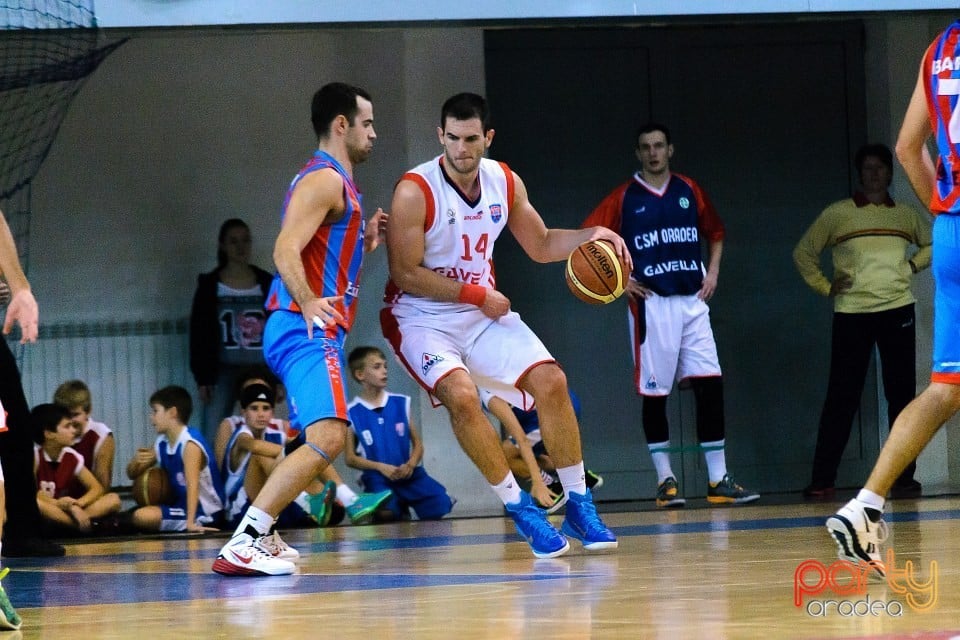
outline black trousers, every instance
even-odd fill
[[[833,487],[839,465],[851,432],[853,419],[859,407],[872,350],[875,344],[879,353],[883,390],[888,406],[888,417],[891,428],[899,413],[915,397],[916,387],[915,305],[911,305],[880,312],[855,314],[833,313],[831,360],[827,396],[822,410],[812,470],[812,486]],[[912,479],[917,465],[914,460],[898,479],[898,483]]]
[[[0,339],[0,400],[7,415],[7,431],[0,434],[0,461],[4,475],[7,518],[3,533],[3,540],[22,540],[41,536],[41,519],[36,500],[37,489],[34,478],[33,465],[33,441],[29,408],[24,393],[16,361],[5,339]]]

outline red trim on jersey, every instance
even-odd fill
[[[955,385],[960,385],[960,373],[932,372],[931,377],[931,382]]]
[[[692,190],[697,198],[699,227],[702,234],[707,240],[711,242],[722,241],[725,236],[725,229],[723,223],[710,199],[695,181],[684,175],[673,173],[672,176],[677,178],[686,183]]]
[[[607,195],[596,207],[582,223],[581,228],[597,226],[602,226],[619,233],[621,225],[622,207],[626,189],[633,181],[627,181],[616,188]]]
[[[436,206],[432,191],[424,177],[419,174],[413,173],[405,173],[400,180],[407,180],[412,182],[419,187],[424,197],[425,203],[424,232],[428,231],[433,225],[435,221],[435,213]]]
[[[515,185],[514,174],[507,164],[503,162],[498,162],[505,175],[507,194],[507,213],[509,216],[509,209],[513,206],[515,195]]]

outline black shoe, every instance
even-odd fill
[[[835,496],[835,488],[832,486],[827,486],[812,484],[804,488],[802,493],[805,498],[813,500],[832,500]]]
[[[604,482],[602,476],[590,470],[585,470],[585,479],[587,488],[591,490],[602,487]]]
[[[914,479],[904,481],[896,481],[890,491],[890,497],[894,499],[907,499],[920,497],[922,494],[922,484]]]
[[[65,548],[61,545],[47,540],[35,538],[26,539],[4,540],[2,547],[2,556],[11,558],[22,557],[59,557],[65,555]]]

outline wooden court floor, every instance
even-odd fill
[[[656,511],[642,504],[639,510],[605,513],[605,519],[621,540],[618,551],[590,554],[575,545],[565,557],[537,561],[504,518],[455,519],[438,522],[289,531],[284,537],[303,553],[296,576],[263,578],[224,578],[209,571],[224,536],[88,542],[69,545],[65,559],[5,559],[12,571],[3,584],[25,621],[21,631],[0,634],[0,638],[136,638],[143,640],[194,638],[464,639],[505,640],[536,638],[583,640],[602,638],[723,639],[785,638],[960,639],[960,496],[889,502],[888,511],[897,575],[860,584],[850,568],[834,565],[835,549],[822,524],[838,504],[810,503]]]

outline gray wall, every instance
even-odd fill
[[[245,218],[254,230],[256,263],[269,268],[272,239],[277,230],[279,204],[287,182],[315,145],[307,112],[310,94],[321,84],[337,78],[363,85],[373,93],[379,138],[373,158],[356,172],[367,208],[388,207],[393,183],[403,170],[439,151],[434,133],[440,101],[456,90],[485,91],[483,30],[476,28],[396,29],[351,29],[333,30],[225,30],[136,32],[88,81],[71,108],[56,143],[35,184],[30,273],[45,323],[182,317],[187,315],[197,273],[213,268],[216,230],[225,217]],[[867,128],[870,138],[892,141],[914,80],[920,53],[935,31],[949,21],[946,15],[924,15],[868,20],[865,24]],[[497,513],[497,503],[454,443],[444,414],[421,399],[418,411],[427,449],[426,465],[460,501],[455,513]],[[366,263],[359,319],[349,344],[382,343],[375,314],[386,275],[384,252],[378,252]],[[945,441],[922,459],[920,480],[946,482],[959,476],[949,472]],[[929,335],[923,335],[918,345],[920,380],[928,376]],[[396,366],[391,385],[398,391],[419,395]],[[920,290],[920,326],[929,327],[929,295]],[[894,195],[909,199],[909,189],[900,174]],[[811,215],[825,203],[810,203]]]

